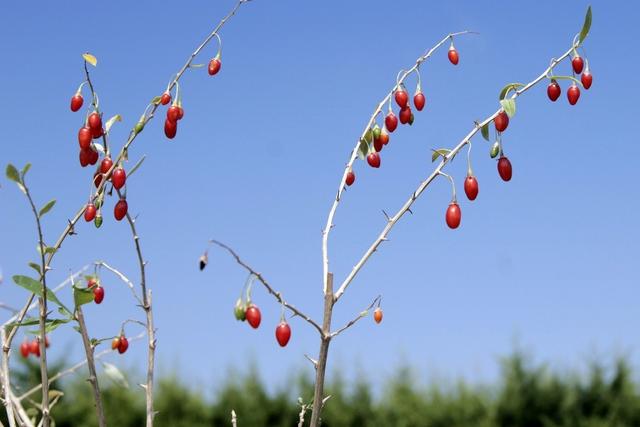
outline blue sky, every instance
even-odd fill
[[[162,120],[155,119],[132,146],[130,167],[144,153],[148,159],[128,184],[129,209],[140,217],[138,223],[154,296],[160,372],[176,370],[205,388],[226,376],[230,366],[241,369],[254,360],[268,384],[279,384],[297,369],[311,370],[302,354],[317,354],[317,335],[300,320],[292,319],[293,337],[287,349],[278,348],[273,335],[281,307],[259,287],[253,296],[263,313],[263,324],[257,332],[234,320],[231,309],[247,275],[224,253],[212,249],[208,269],[199,273],[196,262],[211,236],[230,244],[294,304],[320,320],[322,305],[320,233],[350,151],[377,103],[394,84],[397,71],[414,63],[415,59],[449,32],[470,29],[481,34],[456,39],[461,64],[452,67],[443,48],[421,70],[427,105],[412,127],[396,130],[377,171],[360,162],[356,165],[357,183],[348,190],[338,212],[330,244],[332,269],[340,282],[385,224],[381,210],[394,213],[431,169],[430,149],[455,145],[476,121],[496,111],[498,90],[507,82],[531,80],[568,47],[581,26],[587,2],[499,3],[458,2],[306,2],[253,0],[221,32],[224,44],[222,72],[211,79],[202,68],[186,74],[183,82],[185,117],[173,142],[163,137]],[[466,164],[461,157],[446,169],[456,176],[463,215],[461,228],[451,232],[443,220],[451,189],[445,180],[437,180],[393,231],[336,307],[334,325],[341,325],[382,293],[385,319],[378,327],[368,318],[333,342],[329,369],[368,375],[376,384],[391,374],[398,363],[410,363],[428,377],[489,381],[497,377],[498,359],[519,345],[558,369],[582,368],[589,360],[625,354],[638,364],[638,245],[640,230],[634,218],[640,204],[636,165],[640,150],[634,135],[638,89],[633,72],[640,65],[630,31],[640,10],[632,3],[595,1],[592,30],[585,44],[595,83],[572,108],[563,98],[551,104],[541,84],[518,100],[518,111],[503,139],[515,171],[511,183],[502,183],[482,138],[474,139],[473,162],[481,193],[472,204],[461,195]],[[86,199],[91,172],[78,166],[76,134],[83,118],[68,111],[69,99],[83,78],[81,52],[90,51],[100,59],[93,76],[106,115],[121,114],[125,121],[115,125],[110,142],[118,148],[152,96],[159,95],[189,54],[234,3],[228,0],[213,2],[194,1],[176,8],[175,3],[119,2],[109,7],[83,2],[30,4],[14,1],[0,16],[3,94],[0,152],[1,164],[33,162],[28,184],[41,204],[55,196],[59,203],[44,221],[47,242],[55,241],[66,221]],[[29,271],[26,262],[35,259],[35,229],[28,205],[16,187],[2,178],[0,192],[0,265],[5,277],[0,300],[18,306],[26,295],[6,279]],[[49,278],[55,284],[70,271],[101,258],[137,279],[137,265],[127,225],[112,220],[110,200],[103,229],[80,223],[77,236],[66,241]],[[125,287],[105,273],[105,303],[86,309],[93,336],[113,336],[123,318],[142,318]],[[81,342],[72,330],[53,333],[52,357],[81,356]],[[112,358],[124,367],[142,370],[146,347],[137,343],[124,358]],[[195,62],[206,62],[215,52],[213,45]],[[559,66],[568,75],[569,63]]]

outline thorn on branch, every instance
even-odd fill
[[[389,220],[390,222],[390,218],[389,215],[385,212],[387,211],[383,210],[382,211],[385,216],[388,222]]]
[[[413,215],[413,213],[411,209],[409,208],[405,209],[408,210],[406,211]],[[414,195],[414,200],[415,198],[415,193]]]

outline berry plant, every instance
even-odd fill
[[[163,127],[165,137],[171,141],[178,136],[178,125],[185,114],[179,80],[186,72],[205,68],[208,76],[216,76],[222,68],[222,41],[219,31],[247,0],[239,1],[194,51],[165,87],[157,92],[133,126],[120,149],[116,150],[110,136],[112,127],[123,120],[119,113],[107,118],[90,73],[97,64],[97,58],[89,53],[82,54],[84,79],[71,97],[69,107],[78,121],[78,160],[82,168],[93,166],[88,176],[89,196],[80,198],[80,206],[52,245],[46,242],[41,220],[57,203],[51,200],[38,209],[27,182],[30,163],[19,169],[9,163],[5,174],[25,195],[34,217],[38,240],[38,262],[28,263],[37,276],[15,275],[13,281],[28,292],[26,302],[0,329],[3,348],[0,369],[2,399],[10,426],[53,426],[51,410],[62,396],[49,388],[53,381],[86,366],[95,404],[96,418],[100,427],[107,426],[96,361],[115,352],[123,356],[136,341],[145,339],[147,352],[146,380],[142,386],[145,395],[146,427],[154,425],[154,378],[156,343],[151,290],[146,277],[146,265],[138,232],[130,207],[135,209],[135,198],[127,194],[127,185],[144,161],[144,156],[129,167],[129,148],[161,109],[165,112]],[[387,240],[391,231],[429,186],[439,178],[445,178],[451,188],[451,199],[443,202],[446,227],[457,230],[462,221],[462,209],[456,194],[456,177],[443,171],[465,147],[467,171],[463,179],[464,194],[469,201],[478,203],[479,181],[472,168],[472,140],[478,133],[489,143],[489,157],[496,161],[498,175],[505,183],[512,179],[513,167],[504,150],[509,124],[514,120],[518,98],[542,82],[548,82],[547,97],[554,103],[560,98],[563,90],[559,82],[566,80],[570,82],[565,94],[570,105],[578,103],[582,89],[588,90],[594,80],[582,46],[591,26],[591,12],[588,8],[582,29],[574,38],[568,49],[556,58],[536,77],[528,83],[509,83],[500,90],[497,109],[482,120],[478,120],[465,136],[453,147],[432,149],[431,163],[438,162],[433,171],[412,191],[404,204],[392,216],[385,213],[386,223],[343,280],[334,283],[329,254],[329,241],[339,206],[348,188],[356,192],[367,183],[356,179],[358,167],[382,168],[382,151],[390,149],[391,135],[402,127],[411,126],[427,108],[427,98],[422,88],[421,69],[435,54],[448,44],[447,59],[452,65],[462,67],[461,55],[453,43],[459,38],[477,33],[464,31],[447,34],[409,68],[398,73],[392,86],[375,108],[349,155],[322,232],[322,262],[323,318],[318,322],[292,304],[230,246],[212,238],[199,261],[200,271],[206,268],[210,251],[214,247],[227,252],[249,275],[234,306],[234,318],[258,330],[265,322],[274,333],[277,345],[286,349],[294,335],[286,314],[299,317],[318,333],[319,347],[316,358],[305,355],[315,370],[314,393],[307,400],[300,399],[299,427],[303,427],[309,411],[308,426],[319,427],[323,408],[331,399],[324,394],[325,376],[331,341],[372,313],[375,324],[383,322],[382,296],[378,294],[366,308],[338,328],[332,325],[334,307],[375,252]],[[69,276],[68,280],[53,289],[47,283],[53,260],[68,237],[91,231],[97,233],[105,220],[111,220],[111,208],[116,222],[128,223],[136,253],[140,277],[137,285],[122,272],[104,261],[96,261]],[[109,301],[113,278],[129,289],[136,305],[142,309],[144,320],[126,319],[107,337],[93,338],[88,330],[83,306]],[[65,371],[50,377],[46,351],[52,343],[50,336],[56,329],[70,323],[80,333],[85,353],[84,361]],[[18,347],[22,358],[35,357],[39,362],[41,384],[19,395],[12,386],[10,356],[16,336],[21,329],[34,338],[24,338]],[[281,308],[280,319],[264,319],[260,309],[253,299],[254,283],[274,298]],[[202,65],[193,62],[215,38],[217,52]],[[34,411],[25,409],[25,405],[36,392],[43,396]],[[553,74],[563,62],[570,62],[571,75]],[[115,366],[102,362],[105,374],[115,376],[121,375]],[[236,427],[243,417],[229,407],[231,424]],[[130,329],[142,326],[139,335],[131,335]],[[30,311],[38,309],[38,316],[29,316]],[[70,296],[62,293],[69,286]],[[101,344],[107,348],[96,353]]]

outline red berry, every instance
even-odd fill
[[[417,92],[414,96],[414,104],[416,108],[418,111],[422,111],[426,103],[426,99],[423,93],[421,92]]]
[[[101,171],[96,171],[94,174],[94,184],[96,188],[98,188],[102,182],[103,178],[103,175],[99,172]]]
[[[387,145],[389,141],[389,134],[383,129],[381,132],[380,137],[381,138],[379,138],[383,145]]]
[[[498,162],[497,166],[500,177],[505,181],[510,181],[512,177],[512,166],[508,158],[504,156],[501,156]]]
[[[494,123],[495,127],[498,132],[502,132],[507,129],[509,122],[509,118],[505,111],[501,111],[494,119]]]
[[[460,225],[461,219],[461,211],[459,206],[456,202],[452,202],[447,209],[446,214],[446,222],[448,226],[452,229],[456,228]]]
[[[591,73],[588,68],[581,76],[581,81],[583,85],[584,88],[588,90],[591,87],[593,78]]]
[[[86,206],[84,214],[84,218],[86,222],[90,222],[93,221],[96,215],[97,210],[94,204],[90,203]]]
[[[281,347],[285,347],[289,341],[291,336],[291,329],[288,323],[282,321],[277,327],[275,331],[275,335],[278,342]]]
[[[184,116],[184,109],[180,106],[178,106],[178,120],[181,120]]]
[[[81,94],[80,93],[76,93],[71,99],[70,108],[72,112],[76,112],[82,107],[83,103],[83,98]]]
[[[122,354],[126,352],[128,348],[129,344],[127,339],[125,336],[121,336],[119,339],[118,347],[117,348],[119,353]]]
[[[390,111],[386,117],[385,118],[385,125],[388,131],[388,132],[392,132],[397,128],[398,124],[398,120],[394,113]]]
[[[100,173],[105,174],[110,170],[113,164],[113,162],[111,158],[109,157],[105,157],[102,161],[100,167]]]
[[[176,136],[177,130],[177,122],[173,121],[168,118],[165,121],[164,127],[164,131],[167,138],[172,139]]]
[[[373,317],[375,322],[378,324],[381,323],[381,322],[383,318],[383,312],[381,308],[379,307],[377,307],[374,311]]]
[[[568,100],[571,105],[575,105],[577,102],[580,96],[580,91],[577,85],[575,83],[568,89],[567,94],[567,96]]]
[[[119,346],[120,341],[120,337],[114,337],[111,344],[111,349],[114,350],[118,348]]]
[[[97,280],[94,278],[89,278],[87,282],[87,287],[90,288],[93,286],[95,286],[97,284]]]
[[[403,88],[397,89],[394,94],[394,97],[396,102],[400,108],[405,108],[408,104],[408,93]]]
[[[94,165],[96,164],[99,157],[99,155],[97,151],[93,148],[91,147],[87,149],[87,150],[89,162],[90,165]]]
[[[345,182],[347,186],[351,186],[355,181],[355,177],[356,178],[354,173],[351,169],[347,174],[346,177]]]
[[[161,97],[160,102],[162,105],[167,105],[171,100],[171,96],[169,92],[164,92]]]
[[[247,322],[255,329],[259,327],[261,320],[261,314],[259,309],[256,305],[252,304],[246,309],[246,310],[245,314]]]
[[[100,286],[96,286],[93,290],[94,296],[94,303],[99,304],[103,301],[104,297],[104,288]]]
[[[470,201],[475,200],[478,194],[479,190],[478,182],[475,176],[470,175],[466,177],[464,184],[464,190],[467,197]]]
[[[119,221],[123,219],[126,215],[128,211],[128,204],[126,200],[127,199],[121,198],[116,204],[114,207],[114,215],[115,219]]]
[[[29,356],[30,352],[30,346],[28,342],[27,341],[23,341],[20,346],[20,352],[22,356],[22,357],[26,358]]]
[[[381,152],[383,148],[384,145],[381,138],[374,138],[373,145],[376,152]]]
[[[208,65],[208,74],[212,76],[218,73],[221,67],[221,62],[218,58],[214,58],[212,59],[211,59]]]
[[[30,352],[36,356],[36,357],[40,357],[41,353],[39,344],[40,344],[38,339],[34,339],[30,344]]]
[[[91,129],[92,137],[95,139],[97,139],[103,136],[104,132],[104,129],[100,127],[99,128]]]
[[[174,122],[177,122],[179,119],[179,108],[177,105],[173,105],[168,108],[166,116],[167,116],[167,120]]]
[[[82,149],[86,149],[90,146],[92,139],[92,133],[90,128],[86,126],[84,126],[79,129],[78,136],[78,140],[79,144]]]
[[[454,47],[452,45],[449,49],[448,53],[448,57],[450,61],[453,65],[457,65],[459,61],[459,57],[458,53]]]
[[[400,110],[399,116],[400,120],[400,123],[405,124],[409,123],[412,115],[411,109],[408,105]]]
[[[82,167],[86,167],[89,163],[91,154],[91,149],[89,148],[87,149],[81,149],[79,153],[79,158],[80,164]]]
[[[111,178],[114,188],[118,189],[122,188],[125,184],[126,180],[126,173],[124,169],[120,167],[118,167],[113,170]]]
[[[560,97],[561,93],[561,88],[557,81],[553,80],[552,80],[550,84],[548,85],[547,90],[547,94],[550,100],[554,102]]]
[[[572,60],[572,66],[573,70],[576,74],[580,74],[583,71],[584,63],[583,59],[580,56],[576,55]]]
[[[88,124],[93,133],[99,130],[102,131],[102,123],[101,116],[96,112],[94,112],[89,115],[88,120]]]
[[[375,152],[371,152],[367,157],[367,161],[370,166],[375,168],[379,168],[381,163],[381,159],[379,153]]]
[[[49,348],[50,344],[50,342],[48,336],[45,336],[45,347],[48,348]]]

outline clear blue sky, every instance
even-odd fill
[[[430,149],[455,145],[475,121],[496,110],[498,90],[509,81],[529,81],[568,47],[582,23],[587,2],[500,3],[474,2],[306,2],[253,0],[223,29],[223,67],[213,79],[202,69],[187,73],[183,82],[185,114],[175,141],[164,139],[161,120],[154,120],[130,149],[131,164],[145,153],[148,157],[143,167],[128,183],[129,207],[138,217],[158,328],[159,371],[176,369],[204,387],[254,359],[269,384],[281,384],[293,369],[311,370],[302,354],[317,354],[317,335],[300,320],[292,319],[293,337],[287,349],[280,349],[272,336],[281,307],[259,287],[253,297],[263,312],[263,324],[257,332],[234,320],[231,309],[247,275],[225,254],[213,249],[206,272],[198,272],[197,260],[211,236],[231,244],[298,307],[321,319],[321,231],[348,154],[376,104],[395,82],[395,74],[449,32],[470,29],[482,34],[457,39],[460,65],[449,65],[444,48],[421,68],[428,107],[416,116],[416,123],[393,134],[378,171],[358,162],[356,185],[347,192],[337,216],[331,242],[332,269],[340,281],[383,227],[382,209],[394,213],[431,169]],[[369,318],[332,343],[330,370],[341,364],[346,371],[368,373],[376,382],[385,378],[399,362],[411,363],[426,375],[482,381],[496,378],[498,357],[509,353],[516,343],[559,369],[582,366],[593,357],[625,354],[640,363],[638,340],[638,244],[640,232],[635,216],[640,206],[637,163],[640,152],[635,130],[639,92],[634,75],[640,64],[630,32],[640,9],[633,3],[595,1],[592,31],[585,44],[595,81],[573,108],[566,103],[565,92],[557,103],[548,102],[543,84],[521,98],[503,142],[514,167],[513,181],[503,184],[481,138],[474,139],[474,168],[480,183],[480,196],[472,204],[461,196],[462,226],[453,232],[443,222],[451,191],[447,182],[439,179],[415,205],[414,215],[405,217],[336,307],[334,325],[340,325],[382,293],[385,319],[379,327]],[[1,164],[33,162],[28,182],[40,204],[55,196],[59,203],[44,222],[47,241],[55,241],[66,221],[86,199],[91,172],[78,166],[76,134],[82,119],[68,110],[69,99],[83,78],[81,52],[92,51],[101,61],[92,74],[106,115],[120,113],[125,119],[112,130],[112,144],[119,148],[150,98],[159,94],[196,45],[234,4],[232,0],[177,3],[119,2],[110,6],[84,2],[41,3],[14,2],[4,8],[0,18],[3,93],[0,152]],[[0,192],[0,265],[5,276],[0,299],[17,306],[26,296],[6,279],[29,271],[26,262],[36,258],[33,220],[23,195],[3,177]],[[62,281],[69,270],[102,258],[137,280],[137,266],[127,225],[112,220],[110,200],[103,229],[79,223],[79,235],[67,240],[55,262],[50,282]],[[122,318],[142,318],[122,284],[105,274],[106,298],[102,305],[88,307],[89,325],[94,336],[114,335]],[[81,342],[72,330],[53,333],[52,356],[81,356]],[[142,370],[146,346],[137,344],[117,363]],[[461,193],[466,164],[461,157],[450,167]],[[216,50],[211,46],[197,62],[205,62]]]

